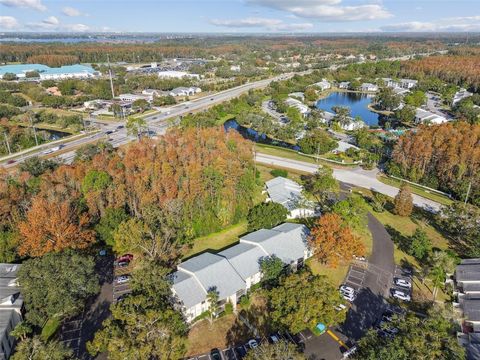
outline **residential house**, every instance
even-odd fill
[[[375,92],[379,89],[377,85],[370,83],[363,83],[361,86],[361,91],[370,92]]]
[[[176,97],[181,96],[192,96],[196,94],[201,92],[201,88],[192,86],[194,87],[179,87],[172,89],[169,93],[169,95]]]
[[[399,87],[403,88],[404,89],[410,89],[416,86],[417,86],[418,82],[417,80],[407,79],[400,79]]]
[[[331,88],[331,86],[330,82],[325,79],[321,79],[323,80],[319,82],[313,84],[313,86],[320,88],[321,91],[324,91]]]
[[[344,123],[339,123],[340,128],[346,131],[352,131],[357,130],[364,127],[365,125],[366,124],[362,121],[359,121],[355,119],[351,118],[350,120]]]
[[[444,116],[437,114],[431,112],[417,107],[415,117],[415,122],[418,124],[422,123],[429,124],[440,124],[448,121]]]
[[[10,335],[10,333],[18,323],[22,321],[23,302],[23,298],[20,292],[20,288],[17,279],[17,273],[21,266],[17,264],[9,264],[1,263],[0,266],[0,360],[8,359],[9,358],[15,343],[15,338]]]
[[[314,216],[315,214],[314,206],[304,198],[302,193],[303,187],[294,181],[283,177],[277,177],[266,182],[266,189],[269,196],[268,200],[282,205],[289,211],[288,218],[301,218]]]
[[[341,89],[348,89],[350,85],[350,82],[346,81],[345,82],[341,82],[338,84],[338,88]]]
[[[303,92],[292,92],[294,93],[289,93],[288,96],[291,97],[295,98],[299,100],[303,101],[305,100],[305,96]]]
[[[289,107],[293,107],[297,109],[300,112],[303,117],[307,117],[310,113],[311,111],[309,107],[298,100],[290,97],[289,97],[285,100],[285,104],[289,106]]]
[[[342,153],[346,152],[347,150],[352,148],[356,150],[360,150],[358,147],[347,142],[342,140],[339,140],[338,143],[337,148],[336,148],[331,152],[335,154]]]
[[[136,94],[132,94],[126,93],[128,94],[121,94],[116,97],[122,101],[128,102],[132,102],[132,103],[137,100],[145,100],[150,102],[152,99],[151,97],[147,95]]]
[[[157,97],[166,96],[170,93],[168,91],[164,91],[155,89],[144,89],[141,94],[149,97],[150,101],[152,101],[154,97]]]
[[[230,68],[231,72],[232,71],[238,72],[241,71],[241,66],[239,65],[231,65]]]
[[[457,104],[460,101],[473,95],[473,93],[469,92],[465,89],[461,88],[458,92],[455,93],[452,103],[452,106]]]
[[[410,92],[410,90],[403,88],[399,87],[396,87],[392,88],[392,89],[394,93],[394,94],[398,95],[403,96]]]
[[[456,268],[453,277],[453,281],[454,289],[453,294],[456,298],[456,302],[454,302],[454,308],[460,312],[461,318],[461,325],[462,331],[457,334],[459,343],[466,347],[467,355],[467,359],[478,359],[480,354],[480,258],[474,259],[463,259]]]
[[[239,239],[239,243],[216,254],[206,252],[185,261],[177,266],[177,271],[171,274],[173,302],[178,309],[182,311],[187,321],[190,322],[209,309],[207,296],[210,291],[215,291],[218,295],[218,306],[222,310],[228,302],[236,305],[249,288],[261,281],[261,260],[274,255],[282,260],[286,266],[290,266],[295,269],[303,265],[304,261],[313,254],[308,247],[307,239],[309,232],[305,225],[298,224],[284,223],[272,229],[262,229],[249,234]]]

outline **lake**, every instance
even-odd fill
[[[372,102],[374,95],[368,94],[341,92],[333,92],[325,98],[317,101],[316,106],[318,108],[333,113],[332,107],[341,106],[349,107],[351,111],[352,117],[360,116],[365,123],[370,126],[375,126],[379,125],[380,115],[369,110],[368,105]]]

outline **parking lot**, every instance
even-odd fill
[[[129,262],[128,266],[122,267],[118,266],[118,262],[114,262],[114,270],[113,293],[113,301],[116,302],[123,296],[131,292],[131,290],[128,281],[123,283],[118,283],[117,279],[121,276],[129,276],[132,266]]]
[[[357,291],[359,291],[363,286],[367,272],[368,264],[367,262],[356,261],[351,265],[344,282],[346,285],[351,287]]]
[[[394,274],[391,289],[390,288],[391,294],[396,290],[404,293],[409,295],[411,299],[412,293],[412,288],[410,285],[410,288],[404,286],[400,286],[395,283],[395,281],[402,280],[406,281],[410,284],[412,284],[412,277],[411,273],[410,273],[401,267],[397,265]]]

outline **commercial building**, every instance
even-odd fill
[[[121,94],[117,97],[122,101],[129,102],[133,102],[137,100],[144,100],[149,101],[149,102],[153,100],[153,97],[147,95],[133,94]]]
[[[15,339],[9,334],[22,319],[23,302],[23,298],[20,292],[20,288],[16,277],[21,265],[0,263],[0,268],[0,360],[8,359],[11,353],[15,343]]]
[[[75,78],[79,79],[92,78],[101,75],[98,71],[95,71],[92,67],[80,64],[63,66],[56,68],[52,68],[48,66],[40,64],[16,64],[12,65],[8,65],[0,66],[0,79],[7,73],[11,73],[15,74],[17,78],[22,79],[26,78],[26,74],[30,72],[39,72],[39,80],[59,80]]]
[[[198,74],[192,74],[184,71],[166,70],[167,71],[162,71],[158,72],[158,77],[163,78],[186,78],[184,77],[191,78],[200,79],[200,75]]]
[[[266,182],[266,190],[269,196],[267,201],[271,201],[282,205],[289,211],[288,218],[300,218],[311,217],[315,215],[314,207],[312,203],[307,201],[303,195],[303,187],[294,181],[283,177],[277,177]]]
[[[188,322],[190,322],[209,309],[207,296],[210,291],[215,291],[218,295],[218,305],[221,311],[229,303],[236,305],[249,288],[261,280],[261,261],[271,256],[277,256],[286,266],[290,266],[295,269],[302,266],[305,260],[312,255],[307,240],[309,233],[308,229],[305,225],[288,223],[284,223],[272,229],[262,229],[249,234],[239,239],[239,243],[216,254],[206,252],[183,262],[177,266],[177,271],[171,274],[173,301],[176,307],[182,311]]]

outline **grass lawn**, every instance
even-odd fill
[[[238,242],[238,237],[247,232],[247,221],[243,221],[239,223],[231,226],[219,232],[195,239],[192,241],[193,246],[185,251],[183,258],[187,258],[205,251],[208,250],[212,251],[217,251],[234,244]]]
[[[412,184],[408,184],[413,194],[415,194],[439,203],[443,205],[449,205],[453,203],[453,200],[444,195],[429,191],[421,187]],[[376,178],[380,181],[384,183],[398,188],[402,185],[402,181],[382,175],[381,175]]]
[[[320,263],[316,258],[311,258],[306,261],[307,266],[309,267],[313,274],[318,275],[324,275],[328,277],[335,287],[339,287],[343,282],[347,274],[349,268],[348,264],[339,265],[337,268],[332,268]]]
[[[188,335],[187,356],[191,356],[209,352],[214,348],[222,349],[228,346],[228,338],[227,338],[229,331],[236,323],[236,316],[232,314],[231,315],[227,315],[217,319],[211,324],[210,324],[209,320],[203,320],[193,326]]]

